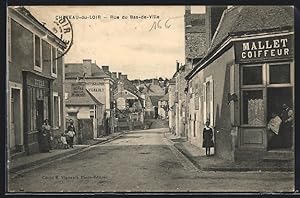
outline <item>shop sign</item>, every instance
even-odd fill
[[[104,92],[105,85],[103,84],[105,83],[97,82],[86,82],[86,87],[89,92]]]
[[[84,97],[86,93],[85,90],[85,83],[72,83],[71,86],[71,96],[76,97]]]
[[[264,61],[269,60],[289,58],[293,58],[293,41],[294,43],[293,35],[285,35],[287,36],[282,36],[263,38],[247,40],[239,41],[234,44],[235,48],[235,53],[236,61],[237,63],[250,62]]]

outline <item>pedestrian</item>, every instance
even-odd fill
[[[210,156],[210,148],[213,147],[214,147],[213,138],[213,131],[211,127],[209,126],[210,122],[208,121],[207,120],[204,128],[203,131],[203,143],[202,147],[206,149],[206,156]]]
[[[290,147],[292,146],[293,136],[293,118],[294,114],[292,109],[286,104],[283,104],[282,107],[281,115],[280,116],[282,121],[279,135],[282,139],[283,145],[283,147]]]
[[[50,151],[51,149],[51,141],[52,137],[51,132],[51,126],[49,124],[48,119],[45,119],[43,122],[42,129],[41,127],[40,142],[40,151],[43,152],[52,152]]]
[[[279,139],[278,137],[280,126],[282,122],[281,118],[274,112],[271,114],[271,118],[268,123],[267,127],[268,131],[267,130],[268,140],[268,148],[270,149],[275,148],[279,146]]]
[[[68,147],[67,136],[68,136],[66,132],[64,133],[62,133],[61,136],[61,142],[63,143],[63,147],[64,149],[68,149]]]
[[[70,148],[73,148],[74,140],[74,138],[76,134],[75,128],[73,124],[74,124],[72,119],[70,123],[70,124],[67,129],[67,133],[69,138],[69,144]]]

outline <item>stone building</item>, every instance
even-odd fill
[[[98,108],[98,112],[94,112],[94,107],[91,107],[90,111],[90,115],[92,119],[95,117],[92,115],[98,115],[97,119],[97,123],[94,123],[94,128],[97,129],[94,133],[94,138],[114,132],[114,115],[113,100],[114,102],[113,93],[113,89],[115,81],[112,74],[109,70],[109,66],[104,66],[103,65],[101,69],[96,63],[92,63],[91,59],[84,59],[82,63],[69,63],[65,64],[65,75],[66,97],[69,101],[69,97],[76,97],[73,92],[72,86],[76,87],[76,84],[84,82],[85,88],[99,103],[103,104],[103,108]],[[71,104],[67,103],[66,113],[69,114],[69,111],[73,112],[73,108]],[[108,126],[104,126],[105,121],[109,123]],[[80,111],[77,117],[80,120]]]
[[[293,155],[293,135],[292,122],[290,130],[283,134],[279,131],[279,140],[280,144],[274,148],[270,148],[269,130],[267,126],[272,114],[282,115],[282,105],[286,103],[293,111],[295,102],[294,97],[294,23],[293,8],[286,6],[234,6],[225,10],[217,27],[206,55],[194,66],[192,71],[186,76],[188,83],[188,91],[190,107],[190,113],[192,123],[190,133],[190,141],[197,146],[201,147],[202,131],[205,121],[209,120],[211,125],[214,129],[215,154],[225,159],[234,160],[246,159],[251,160],[263,159],[272,156],[278,159]]]
[[[28,10],[23,7],[8,8],[7,26],[8,30],[7,40],[8,64],[7,62],[8,74],[7,94],[8,108],[7,112],[8,144],[10,157],[15,155],[24,153],[29,154],[39,152],[39,133],[44,119],[48,119],[52,129],[53,135],[57,136],[65,130],[65,126],[64,109],[65,105],[64,94],[64,63],[62,53],[66,46],[63,42],[33,16]]]

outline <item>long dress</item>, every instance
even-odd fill
[[[209,148],[214,146],[213,139],[213,133],[212,128],[206,128],[206,126],[203,130],[203,143],[202,147],[205,148]]]
[[[42,127],[40,135],[40,151],[43,152],[49,152],[51,147],[50,146],[50,140],[49,142],[51,134],[50,133],[50,126],[48,125],[42,125]]]

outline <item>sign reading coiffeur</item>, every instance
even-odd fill
[[[249,62],[266,60],[270,60],[286,58],[293,58],[294,53],[293,52],[293,44],[294,40],[293,35],[288,35],[284,36],[272,37],[265,38],[253,39],[249,40],[239,41],[235,43],[235,44],[236,63]]]

